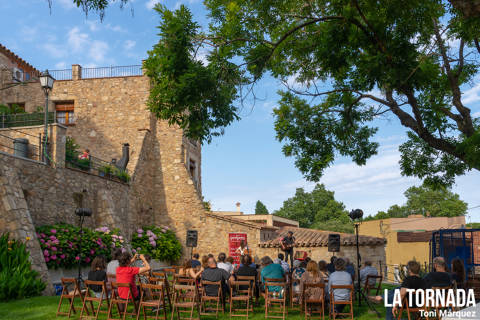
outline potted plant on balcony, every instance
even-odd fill
[[[99,175],[99,176],[104,177],[110,178],[112,175],[114,171],[114,167],[112,165],[108,164],[103,166],[98,169]]]

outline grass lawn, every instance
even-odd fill
[[[67,317],[61,317],[57,318],[55,316],[59,300],[59,296],[43,296],[14,301],[5,303],[6,302],[0,303],[0,319],[17,320],[37,320],[60,319],[67,319]],[[373,313],[362,302],[362,307],[358,308],[357,304],[354,304],[354,319],[364,320],[371,319],[377,319],[376,315]],[[264,308],[261,302],[260,306],[256,307],[255,310],[254,315],[249,317],[250,320],[257,320],[264,319]],[[304,315],[297,311],[289,311],[287,318],[299,320],[304,319]],[[385,317],[385,309],[382,304],[374,306],[380,313],[383,320]],[[225,313],[226,314],[219,317],[221,319],[230,319],[229,314]],[[78,309],[78,313],[73,315],[70,319],[78,319],[80,307]],[[106,319],[106,314],[101,314],[98,319]],[[214,317],[202,316],[202,319],[215,319]],[[391,286],[385,285],[384,288],[390,288]],[[168,319],[170,319],[171,313],[168,313]],[[326,319],[328,319],[328,315],[327,313]]]

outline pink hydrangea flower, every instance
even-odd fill
[[[48,249],[47,251],[46,248],[43,252],[44,256],[48,257],[49,255]]]
[[[51,241],[56,240],[56,237],[53,235],[52,235],[48,238],[50,238],[50,240],[53,240]]]
[[[89,263],[91,260],[89,257],[86,257],[85,260],[85,262]]]
[[[65,259],[66,255],[65,257],[65,254],[61,254],[60,257],[61,259]]]
[[[90,252],[91,255],[95,254],[95,250],[91,249]]]
[[[142,236],[143,235],[139,233],[138,235],[137,233],[138,238],[141,238]]]
[[[49,258],[52,260],[56,260],[57,258],[57,256],[55,255],[53,255]]]
[[[53,251],[57,251],[57,248],[56,247],[52,247],[51,250]]]
[[[49,262],[50,260],[50,258],[49,257],[45,257],[45,262]]]
[[[57,230],[56,232],[56,229],[51,229],[50,231],[51,233],[56,234]]]
[[[144,232],[144,230],[140,228],[138,230],[137,228],[137,233],[141,233],[140,234]]]
[[[40,239],[40,242],[44,244],[45,242],[45,240],[44,239]]]
[[[77,256],[76,255],[75,260],[79,261],[77,260],[80,260],[80,258],[81,257]]]

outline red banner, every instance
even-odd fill
[[[237,248],[240,247],[240,244],[243,239],[247,244],[247,234],[245,233],[229,233],[229,255],[234,258],[234,263],[236,264],[240,264],[240,254],[237,250]]]

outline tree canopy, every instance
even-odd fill
[[[256,203],[255,210],[255,214],[258,215],[262,215],[269,214],[269,212],[266,206],[259,200]]]
[[[395,205],[391,206],[387,212],[381,211],[377,213],[377,215],[368,217],[364,220],[372,220],[392,218],[406,217],[413,214],[420,214],[424,216],[439,217],[453,217],[467,214],[468,204],[460,199],[459,195],[444,187],[434,188],[428,185],[423,185],[418,187],[413,186],[406,190],[404,194],[408,201],[403,206]]]
[[[478,77],[480,47],[477,42],[480,19],[464,15],[463,11],[446,1],[432,0],[322,0],[313,2],[300,0],[276,2],[264,0],[246,1],[205,0],[210,22],[208,31],[201,32],[184,6],[172,12],[159,5],[155,7],[161,16],[159,44],[150,52],[145,68],[153,83],[149,106],[156,115],[186,129],[187,135],[206,141],[223,132],[224,128],[239,118],[235,102],[242,88],[248,93],[259,79],[269,74],[285,84],[278,106],[274,111],[277,139],[283,143],[284,155],[295,157],[295,164],[309,180],[318,181],[327,167],[339,156],[347,156],[361,166],[378,151],[379,144],[374,140],[379,118],[397,119],[408,131],[407,141],[400,146],[402,174],[421,177],[431,184],[452,184],[456,176],[472,169],[480,169],[480,122],[466,105],[461,92]],[[199,49],[209,49],[206,64],[195,57]]]
[[[317,184],[312,192],[307,192],[302,188],[297,188],[294,196],[284,201],[283,206],[272,214],[279,216],[298,221],[300,227],[351,233],[353,232],[353,226],[343,203],[336,201],[334,195],[333,191],[326,190],[324,184]]]

